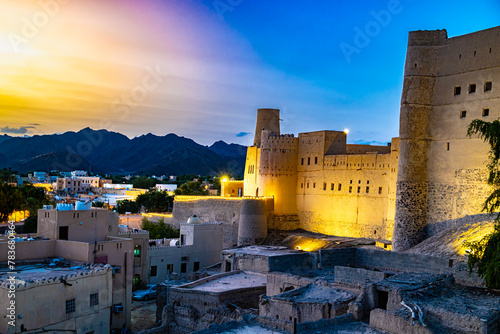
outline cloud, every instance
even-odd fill
[[[26,134],[28,131],[28,129],[33,129],[37,127],[33,126],[25,126],[17,128],[11,128],[8,126],[0,129],[0,133],[20,134]]]
[[[245,132],[241,132],[237,134],[236,133],[236,137],[244,137],[252,133]]]

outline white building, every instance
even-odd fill
[[[86,177],[88,175],[86,171],[76,170],[72,172],[71,171],[71,176],[74,177]]]
[[[162,191],[172,192],[176,190],[177,189],[177,185],[175,184],[157,184],[156,187],[157,190]]]
[[[180,239],[168,240],[168,244],[149,247],[148,252],[149,274],[149,282],[152,284],[163,282],[167,277],[167,270],[171,273],[187,273],[199,271],[201,269],[215,264],[220,262],[220,254],[222,250],[223,231],[223,227],[222,223],[202,223],[196,216],[189,218],[188,223],[184,223],[180,225]]]

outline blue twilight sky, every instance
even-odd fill
[[[314,1],[200,0],[90,0],[62,5],[52,20],[33,37],[26,38],[10,64],[5,56],[0,65],[8,68],[13,79],[3,79],[11,90],[11,102],[0,104],[1,133],[13,134],[17,129],[28,135],[78,130],[87,126],[117,131],[132,137],[150,132],[159,135],[173,133],[189,137],[205,145],[220,139],[247,145],[252,144],[257,107],[281,108],[282,133],[350,129],[349,143],[385,143],[398,136],[399,110],[408,32],[414,30],[447,29],[449,38],[500,25],[500,3],[496,0],[476,1],[429,1],[425,0],[377,1],[318,0]],[[21,6],[18,1],[8,0],[9,31],[22,32],[22,19],[36,13],[40,8]],[[0,40],[0,55],[13,52],[11,47]],[[36,80],[31,77],[22,86],[19,73],[37,75]],[[141,95],[142,83],[148,80],[148,91]],[[43,91],[43,99],[28,90]],[[30,66],[29,70],[18,64],[24,62]],[[89,31],[82,39],[81,31]],[[135,100],[129,97],[136,92]]]

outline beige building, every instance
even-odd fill
[[[89,192],[91,187],[90,183],[86,183],[79,178],[74,178],[65,177],[61,178],[57,178],[57,181],[53,184],[53,188],[54,192],[65,192],[70,193]]]
[[[48,258],[62,258],[83,263],[108,264],[112,267],[110,317],[108,329],[121,328],[125,324],[130,326],[131,310],[132,280],[134,273],[142,274],[147,253],[141,255],[140,259],[134,262],[134,251],[138,245],[142,249],[147,249],[149,234],[145,233],[120,233],[118,225],[119,219],[118,214],[104,209],[91,209],[87,207],[80,210],[74,210],[72,205],[60,205],[55,209],[40,209],[38,213],[38,232],[36,236],[44,238],[47,240],[16,242],[16,262],[25,261],[44,260]],[[7,239],[0,243],[0,262],[7,262],[8,246]],[[41,304],[29,306],[35,309],[42,310],[47,307],[47,299]]]
[[[76,333],[109,333],[111,317],[113,296],[113,271],[111,266],[102,267],[91,265],[79,266],[74,263],[68,263],[63,259],[56,265],[53,261],[51,265],[41,264],[18,265],[16,269],[17,273],[15,281],[8,281],[9,274],[0,274],[0,302],[6,316],[0,317],[0,333],[43,332],[60,332],[65,330]],[[8,310],[10,300],[14,300],[15,310]],[[8,296],[14,291],[16,296],[12,299]]]

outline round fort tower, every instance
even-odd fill
[[[262,108],[257,110],[257,118],[255,134],[254,141],[254,146],[260,149],[261,145],[261,136],[262,130],[268,130],[276,134],[280,134],[280,117],[279,119],[280,109]]]
[[[267,228],[268,212],[266,204],[266,201],[257,199],[243,199],[241,207],[240,219],[238,227],[238,246],[242,246],[259,244],[261,242],[267,237]]]
[[[428,160],[429,144],[432,139],[430,128],[430,116],[433,111],[433,100],[434,88],[439,68],[438,64],[440,51],[447,38],[447,30],[439,30],[435,31],[416,31],[409,34],[408,48],[405,67],[404,82],[401,102],[400,121],[400,151],[397,183],[396,206],[393,240],[393,250],[402,251],[412,247],[422,241],[426,234],[425,230],[427,223],[428,167]]]

